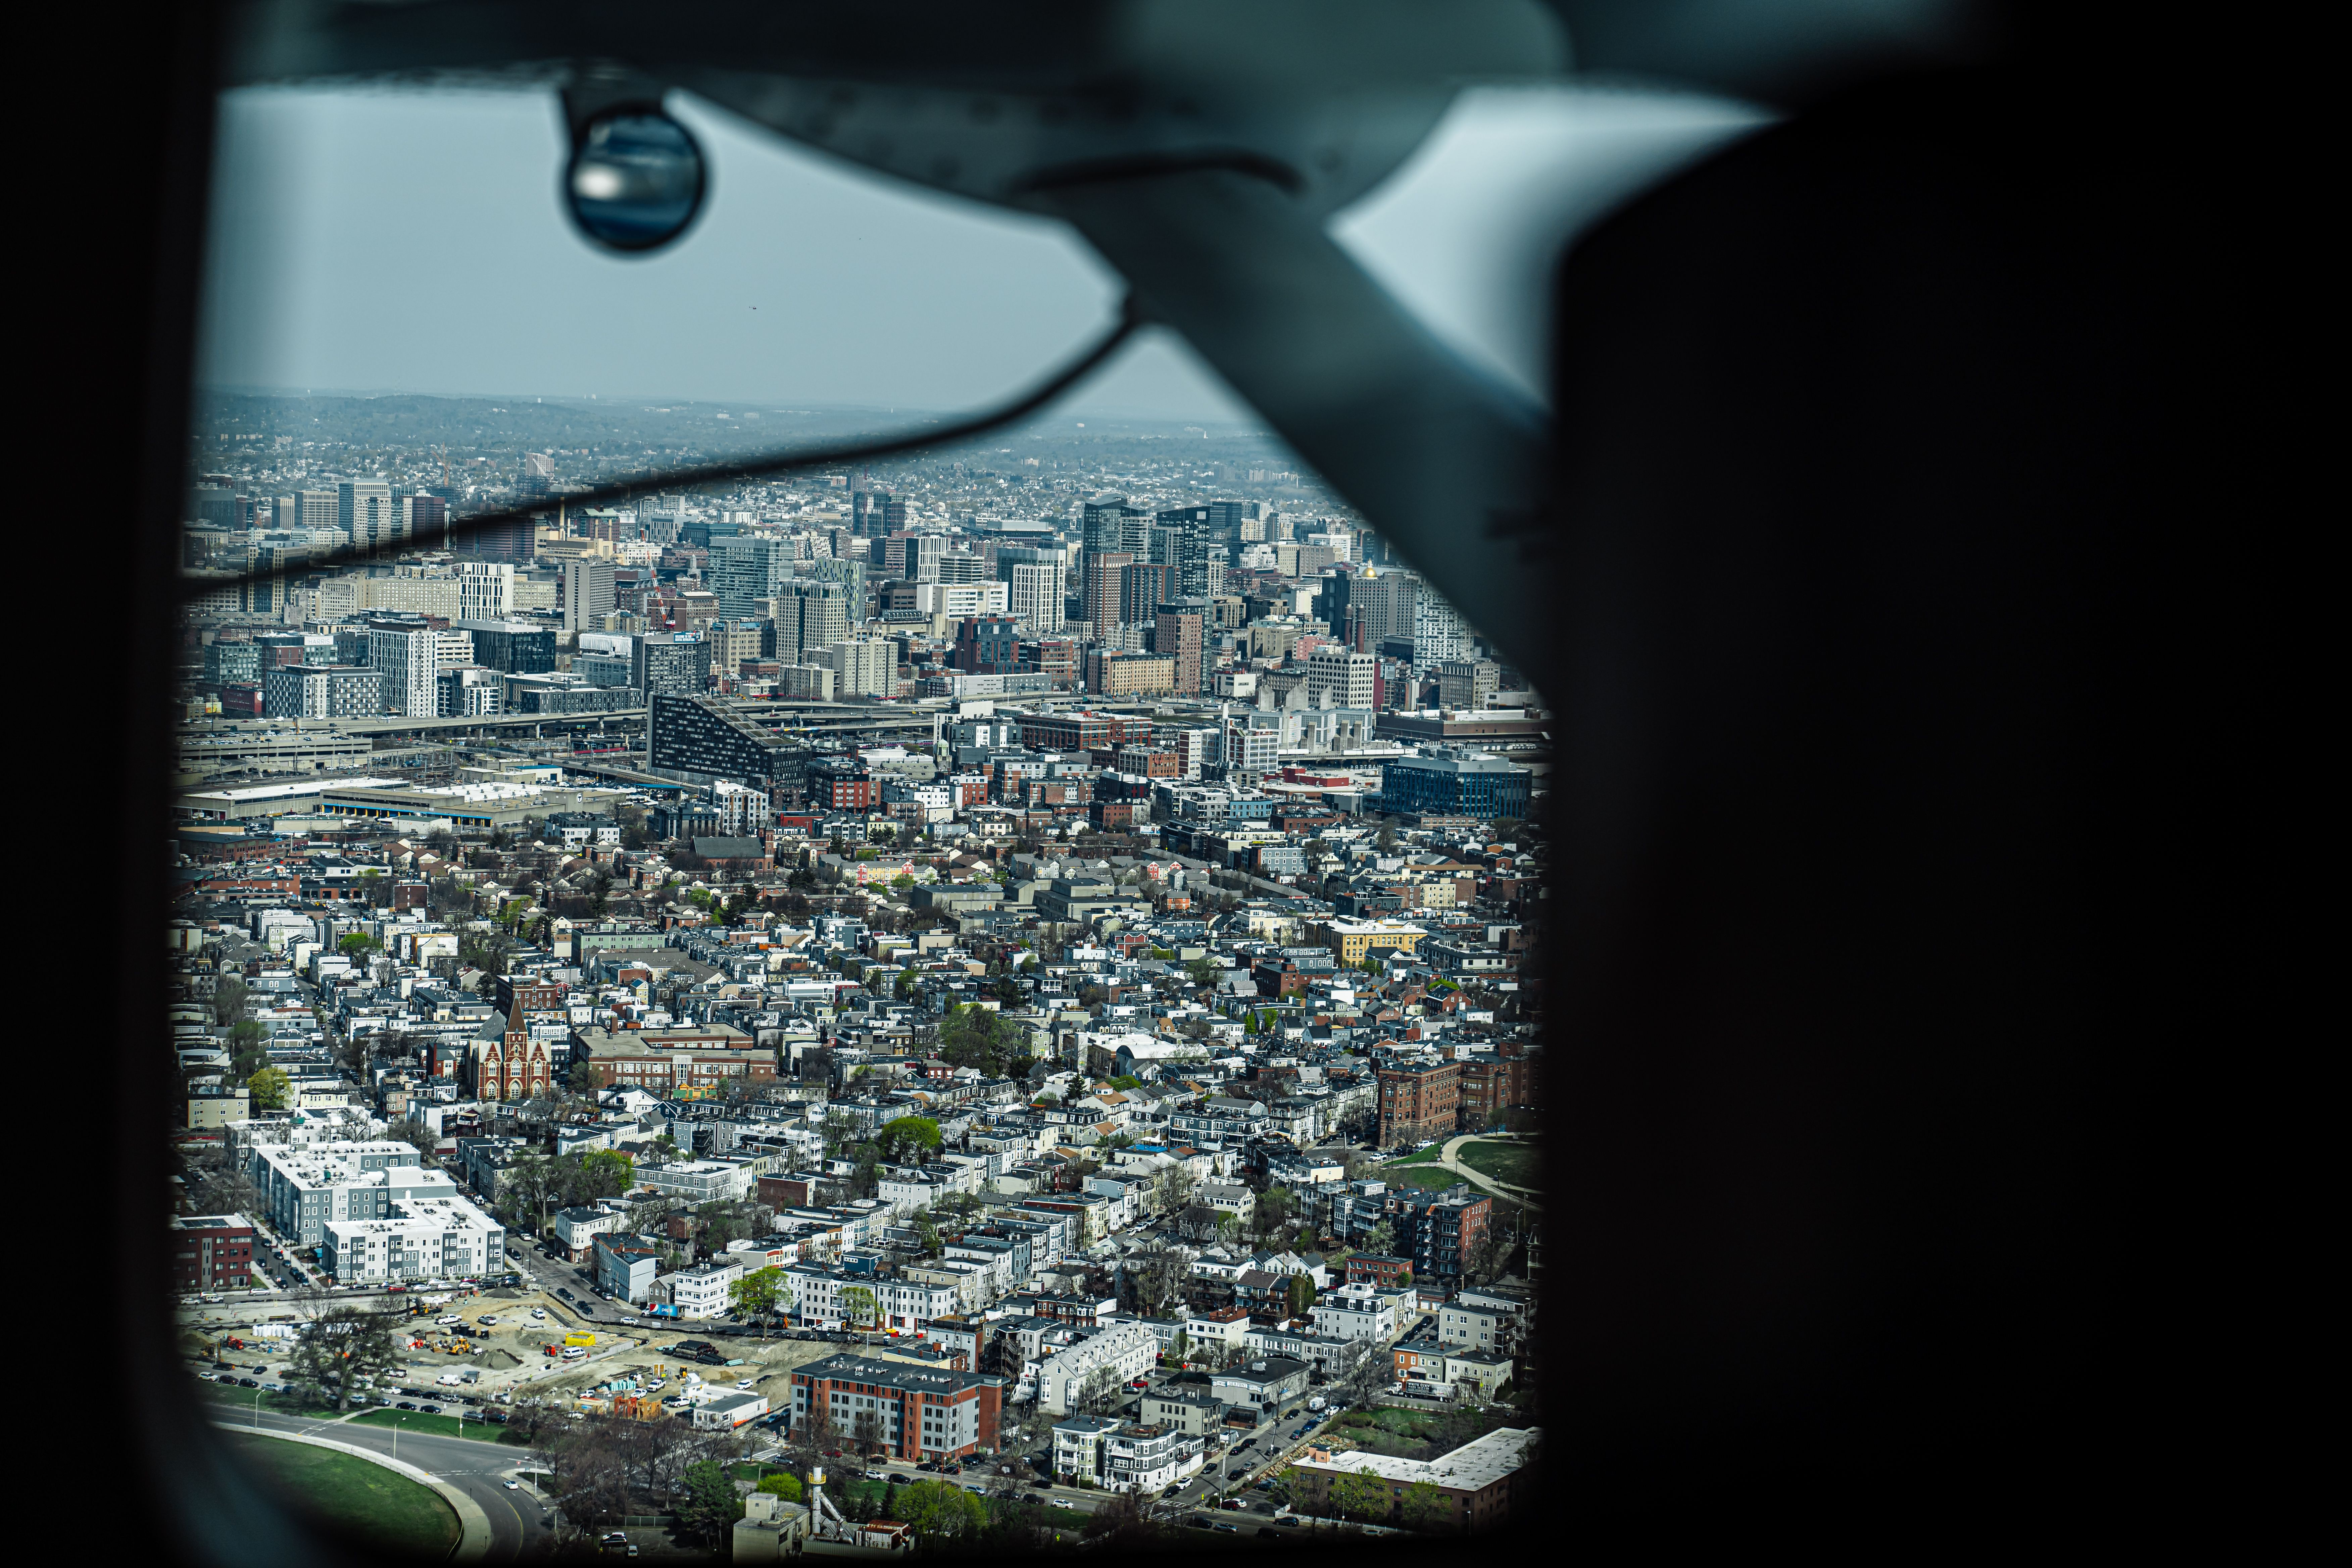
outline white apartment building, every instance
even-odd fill
[[[712,1259],[656,1280],[657,1293],[667,1293],[680,1319],[707,1319],[725,1315],[730,1309],[729,1287],[744,1277],[746,1270],[740,1261]]]
[[[1006,570],[1009,613],[1024,626],[1040,632],[1058,632],[1062,625],[1066,605],[1066,583],[1064,567],[1043,563],[1015,563]]]
[[[810,662],[821,665],[834,672],[834,695],[844,699],[858,696],[896,697],[898,687],[898,650],[895,643],[879,639],[857,639],[839,642],[810,653]]]
[[[763,792],[733,783],[721,781],[711,785],[711,795],[719,816],[719,835],[726,837],[757,837],[769,823],[769,796]]]
[[[928,582],[916,584],[917,607],[927,614],[943,615],[950,620],[970,616],[1008,614],[1009,605],[1009,584],[1001,581],[956,584]]]
[[[338,487],[338,524],[353,547],[371,550],[394,543],[399,536],[400,515],[394,506],[388,482],[381,480],[342,481]]]
[[[505,1234],[502,1226],[462,1196],[407,1197],[395,1202],[388,1217],[329,1221],[321,1226],[323,1266],[339,1284],[361,1284],[447,1279],[480,1279],[503,1263]]]
[[[459,602],[462,620],[499,620],[507,618],[515,607],[515,570],[512,563],[468,561],[458,563]]]
[[[875,1281],[873,1285],[884,1328],[915,1331],[935,1319],[954,1313],[959,1308],[959,1292],[950,1286],[901,1279]]]
[[[428,716],[436,715],[439,708],[437,633],[421,621],[414,626],[371,625],[368,628],[369,663],[382,679],[382,695],[387,712]]]
[[[640,1168],[637,1173],[640,1182],[662,1194],[677,1196],[694,1204],[715,1201],[739,1201],[748,1194],[754,1178],[753,1167],[748,1163],[711,1161],[688,1161]]]
[[[1134,1321],[1109,1326],[1045,1360],[1038,1373],[1039,1406],[1049,1415],[1063,1415],[1069,1414],[1069,1402],[1081,1391],[1088,1377],[1100,1368],[1111,1367],[1124,1382],[1145,1374],[1155,1363],[1159,1348],[1158,1336],[1149,1328]]]
[[[1398,1331],[1394,1300],[1366,1282],[1342,1286],[1318,1297],[1311,1311],[1317,1333],[1342,1340],[1370,1340],[1385,1343]]]
[[[416,1150],[404,1142],[333,1142],[306,1147],[268,1144],[254,1145],[247,1161],[247,1173],[260,1199],[257,1208],[280,1234],[303,1246],[320,1246],[329,1222],[390,1217],[394,1202],[454,1195],[457,1189],[446,1173],[415,1167]]]

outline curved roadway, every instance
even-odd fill
[[[506,1489],[504,1478],[532,1461],[534,1456],[521,1447],[492,1442],[398,1432],[394,1429],[355,1424],[348,1418],[299,1418],[264,1412],[257,1415],[221,1415],[215,1423],[226,1429],[286,1433],[323,1437],[394,1457],[425,1469],[437,1479],[462,1491],[487,1516],[490,1532],[488,1546],[475,1561],[507,1563],[536,1552],[551,1527],[550,1510],[528,1484],[517,1490]]]

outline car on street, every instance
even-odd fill
[[[396,1407],[404,1410],[414,1410],[418,1408],[414,1402],[404,1400],[397,1402]]]
[[[520,1482],[511,1478],[503,1481],[504,1489],[520,1489]]]

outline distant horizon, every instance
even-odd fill
[[[294,399],[325,397],[361,399],[409,397],[438,400],[611,405],[641,411],[649,406],[701,406],[751,409],[763,413],[882,414],[912,416],[961,416],[982,411],[970,406],[894,405],[805,399],[769,402],[752,399],[638,393],[449,392],[407,387],[304,387],[198,383],[195,395]],[[1183,416],[1087,407],[1082,418],[1045,409],[1023,423],[982,435],[1013,433],[1055,418],[1078,425],[1103,423],[1159,425],[1226,431],[1280,441],[1280,436],[1263,423],[1244,424],[1211,416]]]

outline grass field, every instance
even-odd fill
[[[1475,1142],[1465,1145],[1456,1155],[1459,1163],[1495,1180],[1517,1187],[1537,1188],[1541,1183],[1541,1153],[1539,1148],[1517,1143]]]
[[[1399,1184],[1408,1184],[1439,1192],[1461,1183],[1464,1179],[1457,1173],[1434,1164],[1404,1164],[1384,1167],[1377,1173],[1381,1179]]]
[[[1390,1163],[1389,1169],[1415,1165],[1440,1165],[1444,1146],[1442,1142]]]
[[[262,1412],[298,1415],[329,1415],[335,1414],[330,1408],[311,1405],[292,1394],[275,1394],[211,1382],[200,1383],[200,1393],[205,1397],[227,1405],[234,1410],[252,1411],[255,1407],[256,1394],[260,1393],[259,1408]]]
[[[431,1489],[370,1461],[329,1449],[268,1437],[229,1432],[228,1439],[263,1481],[325,1531],[363,1542],[379,1551],[432,1560],[445,1559],[459,1537],[459,1523],[452,1507]]]
[[[509,1427],[467,1418],[461,1425],[456,1417],[381,1408],[354,1418],[351,1424],[389,1428],[397,1426],[400,1431],[443,1436],[460,1436],[481,1441],[505,1441]],[[519,1436],[514,1441],[525,1447]]]

